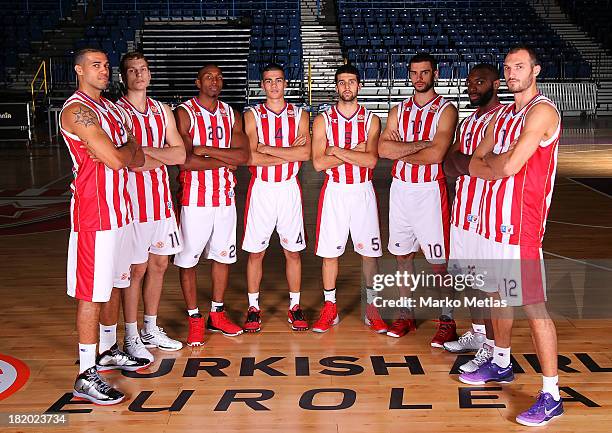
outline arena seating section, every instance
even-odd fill
[[[340,29],[340,38],[345,56],[365,72],[365,79],[381,83],[389,78],[395,82],[406,81],[408,73],[405,60],[413,53],[423,51],[435,53],[439,59],[440,77],[444,79],[465,78],[471,65],[483,61],[492,62],[501,67],[505,53],[509,47],[518,43],[525,43],[533,46],[541,58],[543,69],[542,78],[552,79],[559,78],[574,79],[589,78],[590,68],[577,51],[566,43],[540,20],[534,11],[524,1],[508,0],[503,2],[491,1],[400,1],[380,2],[339,0],[338,14]],[[401,4],[406,6],[401,9],[397,7]]]
[[[249,59],[249,80],[259,80],[261,65],[274,61],[284,66],[289,80],[301,80],[303,76],[302,55],[300,32],[300,16],[297,10],[278,13],[273,11],[258,12],[253,15],[253,22],[251,32],[251,39]]]
[[[557,0],[562,9],[572,20],[593,37],[599,41],[612,53],[612,2],[608,0]]]
[[[159,0],[142,2],[137,1],[131,14],[137,13],[146,19],[155,20],[173,19],[178,20],[222,20],[235,19],[251,24],[251,43],[249,55],[249,79],[259,80],[262,65],[271,61],[275,61],[286,67],[289,80],[299,80],[303,79],[302,54],[300,32],[299,0],[215,0],[199,1]],[[112,41],[120,41],[119,45],[124,43],[115,36],[130,36],[120,33],[118,29],[113,30],[112,15],[104,23],[115,35],[105,34],[96,26],[88,30],[92,36],[104,37],[103,43],[110,49]],[[119,0],[105,0],[105,11],[113,11],[122,17],[126,2]],[[122,51],[114,44],[115,51]]]
[[[25,55],[29,52],[31,41],[40,41],[43,37],[43,30],[50,29],[56,26],[61,16],[60,3],[56,0],[32,0],[26,3],[22,1],[18,2],[2,0],[0,4],[3,12],[0,18],[1,29],[0,54],[0,83],[6,83],[7,77],[7,71],[16,67],[19,54]]]

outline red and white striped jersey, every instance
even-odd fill
[[[403,141],[407,142],[420,141],[431,141],[435,137],[439,120],[443,112],[451,103],[441,96],[437,95],[425,105],[421,106],[416,103],[412,97],[404,101],[397,106],[398,126],[399,133]],[[392,166],[392,176],[400,180],[410,183],[418,183],[436,181],[445,177],[441,163],[420,165],[407,163],[397,159]]]
[[[73,162],[73,171],[74,179],[71,185],[72,194],[71,205],[71,227],[73,231],[99,231],[115,229],[131,223],[133,218],[132,207],[128,190],[128,172],[126,168],[118,170],[112,170],[100,162],[94,162],[89,156],[81,139],[77,136],[67,131],[60,125],[62,134],[67,145]],[[126,120],[125,113],[110,101],[101,96],[99,104],[80,90],[67,99],[63,106],[62,111],[76,103],[80,103],[90,108],[95,114],[101,127],[116,147],[119,147],[128,140],[128,132],[125,125]]]
[[[360,104],[354,114],[348,118],[341,114],[338,110],[336,104],[323,113],[323,118],[325,122],[327,142],[327,146],[334,146],[347,149],[354,149],[359,143],[367,141],[368,135],[372,120],[373,114]],[[366,182],[372,180],[372,169],[361,167],[349,163],[345,163],[339,166],[325,170],[329,180],[338,183],[342,183],[349,184]]]
[[[129,172],[129,180],[128,187],[134,210],[134,217],[136,221],[141,222],[157,221],[163,219],[173,217],[172,201],[166,164],[152,170],[141,172]],[[135,137],[142,147],[164,148],[167,123],[166,113],[161,102],[147,98],[145,112],[140,112],[125,96],[117,100],[117,105],[125,110],[130,119],[129,124]]]
[[[536,151],[515,175],[493,181],[486,181],[478,226],[478,233],[497,242],[518,245],[541,247],[545,229],[545,225],[551,201],[556,170],[558,148],[561,126],[560,119],[555,133],[547,140],[540,143]],[[524,107],[515,113],[515,103],[505,107],[495,116],[493,153],[498,154],[505,153],[515,140],[518,139],[524,126],[527,114],[536,104],[548,104],[557,110],[553,102],[539,93]]]
[[[485,180],[467,175],[461,175],[457,177],[455,189],[456,189],[451,216],[451,224],[466,230],[476,231],[480,214],[481,197],[484,188]],[[476,111],[462,121],[459,130],[459,152],[468,155],[472,155],[480,142],[483,138],[488,125],[494,117],[495,113],[502,105],[498,104],[487,111],[483,113]]]
[[[233,205],[235,199],[234,195],[235,177],[232,171],[225,167],[207,170],[181,170],[179,176],[179,202],[184,206],[216,207]],[[218,101],[214,110],[210,111],[201,105],[196,97],[185,102],[179,106],[185,109],[190,118],[190,125],[189,134],[192,139],[193,147],[200,146],[208,146],[220,148],[230,148],[232,136],[232,130],[235,120],[234,111],[228,104]]]
[[[272,110],[262,103],[250,108],[254,116],[257,127],[257,131],[259,142],[266,145],[278,147],[290,147],[298,135],[299,124],[303,110],[290,103],[286,103],[284,109],[277,113]],[[287,162],[279,165],[266,167],[254,166],[249,167],[251,174],[261,180],[271,182],[280,182],[295,178],[301,166],[301,162]]]

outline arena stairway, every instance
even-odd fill
[[[223,72],[225,84],[220,98],[228,103],[238,106],[243,105],[245,100],[250,31],[248,27],[242,27],[232,23],[220,21],[210,22],[171,21],[146,21],[140,36],[142,49],[153,65],[152,70],[153,77],[150,90],[152,96],[169,103],[176,104],[198,94],[194,83],[199,69],[203,64],[210,62],[218,64]]]

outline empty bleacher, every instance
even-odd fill
[[[366,80],[379,84],[391,80],[399,82],[407,82],[406,54],[421,51],[436,53],[440,61],[440,78],[445,79],[464,79],[471,65],[484,61],[491,62],[501,67],[505,54],[510,47],[520,43],[532,45],[541,58],[543,71],[540,78],[549,79],[584,79],[590,77],[590,68],[575,49],[567,44],[552,30],[542,22],[527,3],[519,0],[495,1],[391,1],[374,3],[356,0],[338,0],[338,18],[345,57],[363,70]]]
[[[607,49],[609,53],[612,53],[612,2],[609,0],[557,0],[562,10],[577,24],[585,31],[604,45]]]

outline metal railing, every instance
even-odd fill
[[[285,12],[294,10],[300,12],[300,0],[285,0],[285,3],[292,3],[296,6],[293,8],[279,7],[277,1],[271,0],[257,0],[248,2],[239,0],[162,0],[158,1],[134,0],[102,0],[101,7],[103,12],[114,11],[131,11],[147,13],[153,11],[164,11],[167,17],[175,16],[174,10],[190,10],[202,17],[210,15],[210,11],[227,11],[226,15],[231,16],[243,15],[246,12],[251,13],[259,11],[276,10]]]
[[[47,78],[47,64],[45,60],[42,60],[30,84],[33,111],[35,111],[36,99],[42,90],[44,89],[45,97],[48,93]],[[42,73],[40,84],[35,91],[35,85],[41,73]]]

